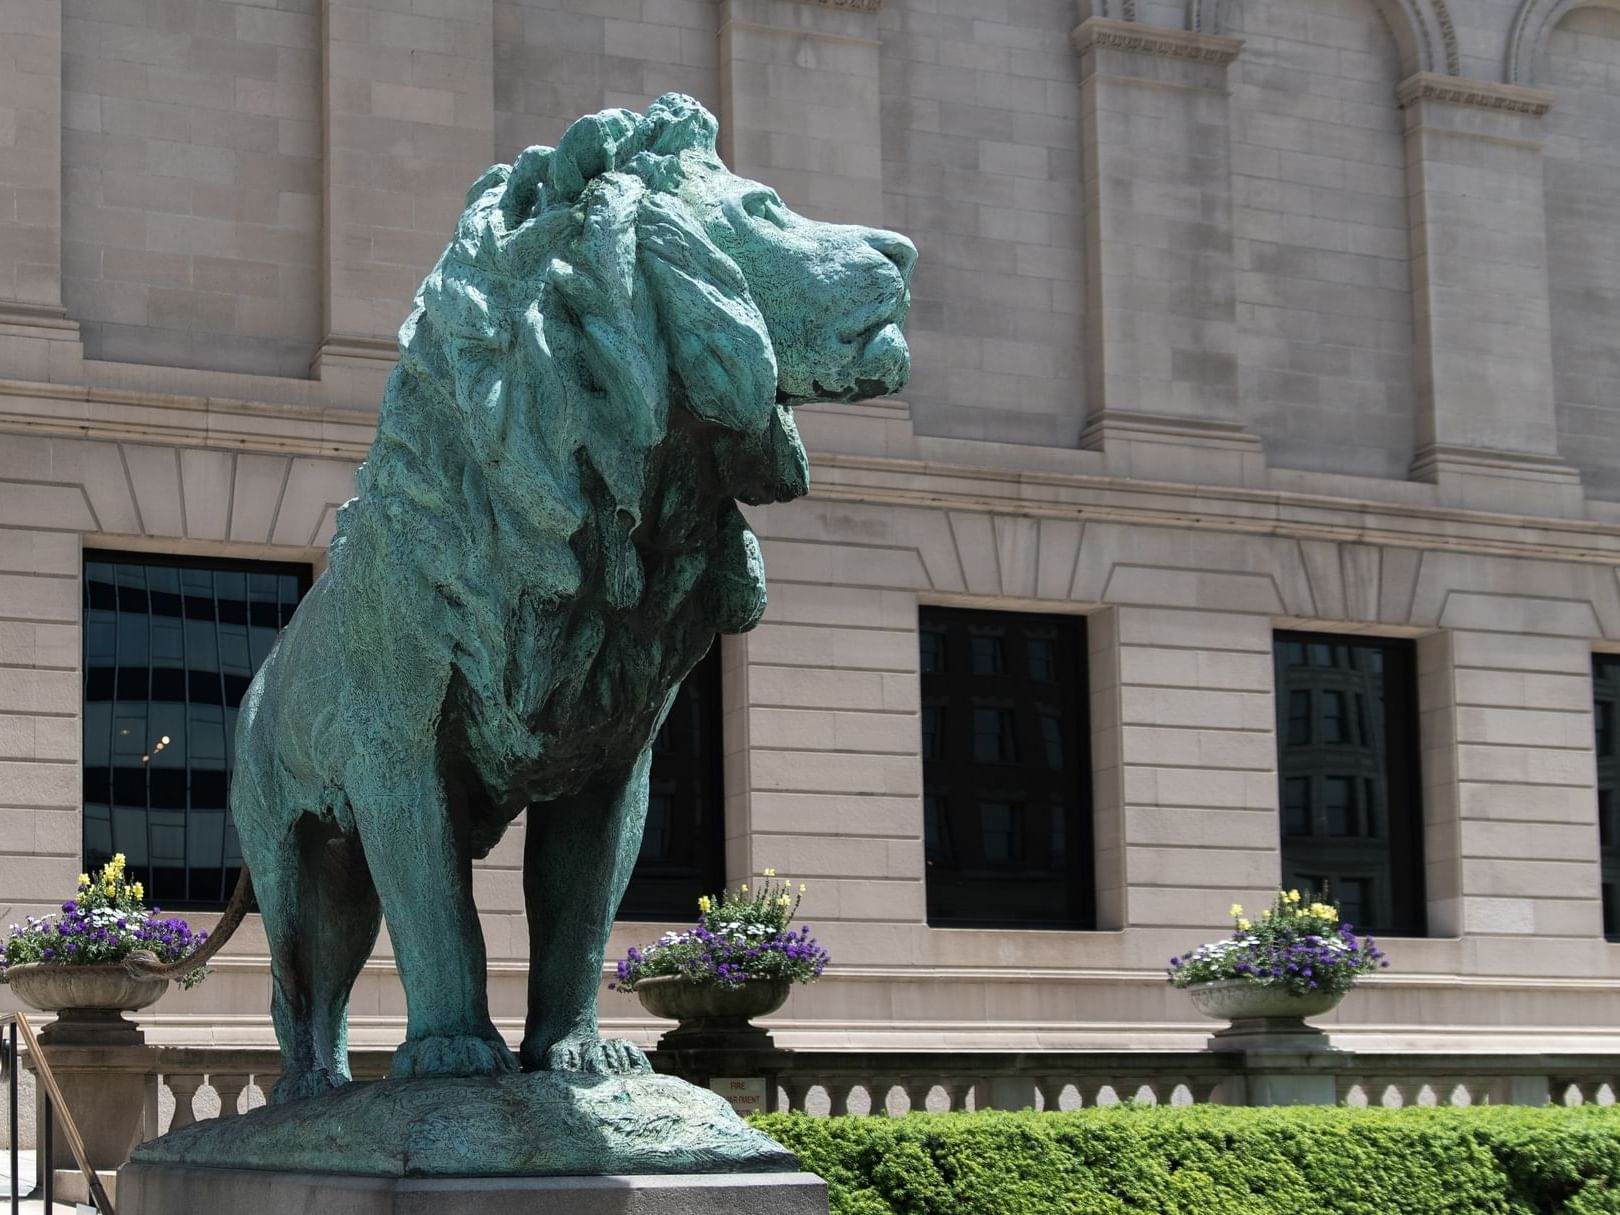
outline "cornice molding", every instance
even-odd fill
[[[1074,47],[1080,54],[1093,49],[1119,50],[1220,65],[1229,64],[1237,57],[1243,45],[1240,39],[1147,25],[1138,22],[1091,16],[1075,28],[1070,37]]]
[[[832,8],[863,12],[876,13],[881,7],[883,0],[797,0],[797,2]]]
[[[1145,480],[1067,471],[1040,471],[937,458],[924,451],[914,456],[869,456],[823,450],[814,454],[812,498],[870,505],[975,511],[1013,516],[1119,522],[1213,532],[1278,536],[1620,567],[1620,520],[1546,517],[1396,501],[1378,501],[1299,489],[1243,488]],[[360,463],[368,451],[377,418],[373,412],[318,405],[277,404],[222,398],[0,380],[0,434],[202,448]],[[1215,427],[1210,439],[1220,440],[1225,428]]]
[[[1548,112],[1556,99],[1553,93],[1520,85],[1508,84],[1453,76],[1431,72],[1419,72],[1402,81],[1396,88],[1396,99],[1404,106],[1418,100],[1428,100],[1475,107],[1494,111],[1538,117]]]

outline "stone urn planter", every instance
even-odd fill
[[[1343,1000],[1345,992],[1318,992],[1299,994],[1241,979],[1192,984],[1185,988],[1198,1011],[1206,1017],[1230,1022],[1227,1028],[1217,1031],[1208,1042],[1211,1049],[1274,1049],[1315,1050],[1330,1049],[1323,1031],[1307,1024],[1305,1019],[1330,1012]]]
[[[758,1049],[772,1046],[768,1032],[750,1021],[776,1011],[785,1003],[792,985],[788,980],[749,979],[735,989],[696,983],[682,976],[664,976],[640,980],[634,989],[642,1004],[653,1015],[679,1022],[677,1028],[664,1034],[659,1043],[660,1049]]]
[[[40,1011],[56,1013],[58,1022],[42,1031],[42,1041],[76,1045],[134,1045],[142,1040],[139,1030],[121,1014],[137,1011],[157,1002],[170,983],[167,979],[129,975],[122,964],[64,965],[52,963],[28,963],[11,966],[6,973],[7,986],[23,1004]]]
[[[5,984],[21,1003],[40,1011],[56,1013],[56,1020],[38,1032],[83,1143],[91,1166],[101,1171],[115,1170],[124,1162],[141,1135],[147,1067],[141,1030],[123,1015],[156,1003],[170,983],[168,979],[132,976],[118,963],[80,965],[29,962],[8,967]],[[58,1119],[55,1130],[57,1164],[71,1166],[72,1158]],[[35,1093],[43,1102],[43,1085]]]

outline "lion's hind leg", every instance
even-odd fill
[[[254,868],[255,882],[272,956],[273,979],[272,1014],[282,1051],[283,1073],[273,1093],[279,1103],[319,1095],[348,1082],[347,1011],[351,989],[376,941],[380,920],[378,901],[357,839],[310,815],[303,815],[286,836],[269,882]]]

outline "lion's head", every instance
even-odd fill
[[[852,401],[896,391],[906,382],[910,358],[900,328],[908,309],[914,246],[895,232],[812,221],[791,212],[769,188],[733,175],[717,157],[715,118],[690,97],[670,94],[653,103],[644,115],[612,109],[573,122],[555,148],[530,147],[511,165],[494,165],[472,188],[454,240],[422,286],[415,311],[401,330],[402,375],[452,386],[479,465],[521,431],[532,432],[553,502],[570,502],[579,454],[632,520],[645,514],[650,453],[676,428],[708,427],[722,492],[748,502],[788,499],[805,493],[809,469],[788,409],[796,403],[820,400]],[[382,429],[416,429],[394,400],[385,404]]]
[[[406,565],[445,619],[430,629],[479,687],[502,688],[516,660],[502,650],[517,609],[540,631],[545,606],[588,597],[658,625],[644,645],[665,654],[677,680],[707,647],[714,631],[751,628],[764,606],[759,545],[731,502],[785,501],[808,491],[808,463],[790,412],[795,402],[857,399],[898,390],[908,377],[908,350],[901,334],[915,249],[900,235],[795,216],[770,189],[731,174],[716,155],[716,120],[692,98],[668,94],[641,115],[614,109],[572,123],[556,148],[530,147],[511,165],[494,165],[473,186],[453,239],[427,278],[400,333],[401,358],[388,385],[372,451],[357,477],[358,499],[340,513],[332,560],[394,563],[374,580],[392,586]],[[547,686],[561,657],[537,652],[521,656],[524,682]],[[675,642],[668,626],[676,604],[685,604],[689,641]]]

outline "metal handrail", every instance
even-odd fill
[[[54,1199],[53,1114],[59,1109],[64,1134],[74,1158],[86,1181],[91,1200],[101,1215],[116,1215],[115,1209],[95,1170],[90,1166],[82,1138],[27,1017],[22,1012],[0,1013],[0,1025],[7,1026],[3,1059],[8,1091],[11,1215],[18,1215],[21,1197],[18,1192],[19,1154],[19,1038],[33,1061],[37,1075],[45,1089],[41,1132],[43,1136],[39,1170],[46,1213],[50,1213]]]

